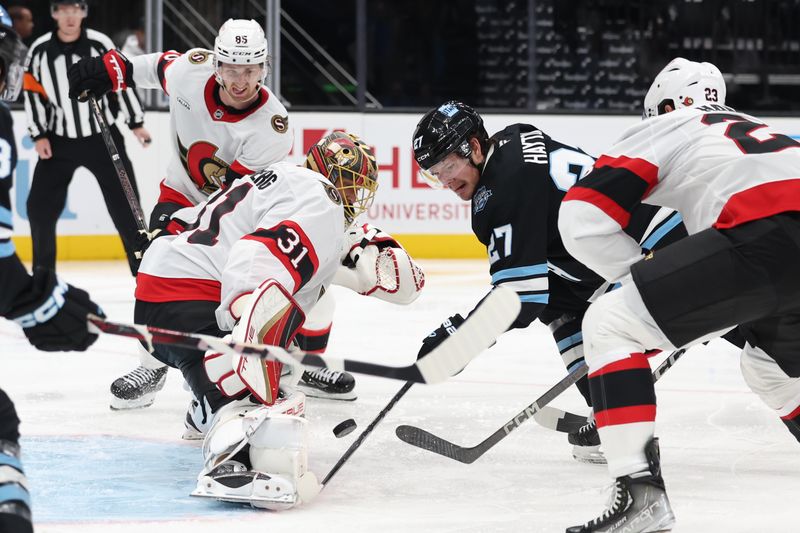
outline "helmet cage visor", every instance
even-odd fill
[[[266,62],[258,64],[235,64],[231,63],[217,62],[217,66],[216,73],[219,80],[226,86],[233,83],[238,83],[245,82],[247,85],[263,83],[267,75],[268,69]]]
[[[420,169],[420,174],[433,189],[444,189],[449,182],[460,174],[469,162],[468,156],[463,156],[464,150],[463,144],[458,150],[452,152],[428,169]],[[467,148],[467,154],[469,154],[469,147],[468,142],[464,142]]]
[[[349,226],[357,217],[367,211],[372,204],[378,187],[378,182],[369,175],[360,174],[348,168],[334,163],[331,167],[328,178],[339,191],[342,197],[346,221]]]
[[[11,45],[9,50],[3,50],[2,59],[2,91],[0,91],[0,99],[8,101],[15,101],[18,97],[23,86],[24,64],[27,53],[27,48],[17,36],[13,34],[10,36],[6,35],[5,39],[11,39]],[[3,28],[1,31],[8,31]],[[7,45],[4,42],[3,47]]]

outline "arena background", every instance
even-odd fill
[[[398,236],[411,253],[420,257],[483,257],[485,250],[469,232],[469,205],[451,193],[429,189],[418,175],[410,147],[411,134],[422,113],[450,98],[462,99],[484,114],[490,134],[515,121],[534,124],[555,138],[598,156],[625,128],[639,120],[642,99],[654,74],[673,56],[712,61],[722,69],[728,85],[728,104],[751,113],[800,139],[800,32],[800,0],[659,0],[654,2],[611,0],[459,0],[437,3],[421,0],[344,0],[333,5],[320,0],[194,0],[93,0],[85,25],[109,34],[122,47],[130,36],[137,36],[142,51],[185,50],[197,46],[212,48],[217,29],[228,17],[252,18],[265,25],[274,65],[268,83],[287,105],[295,137],[291,159],[299,163],[310,144],[335,128],[357,132],[375,146],[381,168],[380,187],[375,204],[365,219]],[[86,169],[77,171],[58,229],[58,259],[105,259],[124,257],[95,181]],[[153,135],[153,146],[143,150],[121,123],[147,214],[154,203],[167,161],[169,129],[164,97],[156,91],[142,92],[148,108],[145,125]],[[25,132],[26,117],[18,105],[13,114],[20,152],[13,196],[16,247],[23,258],[30,259],[30,242],[25,205],[36,155]],[[28,43],[53,28],[48,0],[8,1],[31,8],[36,25]]]

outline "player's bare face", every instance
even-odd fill
[[[63,40],[68,40],[73,38],[77,38],[80,34],[82,21],[86,16],[86,11],[78,5],[57,5],[51,15],[56,21],[58,28],[59,37]]]
[[[445,188],[449,189],[456,193],[462,200],[470,200],[473,195],[480,177],[480,173],[474,165],[470,165],[468,159],[452,153],[431,168],[428,172],[437,178]]]
[[[223,82],[223,90],[220,95],[223,103],[236,109],[242,109],[248,106],[256,99],[260,85],[264,75],[264,65],[235,65],[222,63],[219,67],[220,76]]]

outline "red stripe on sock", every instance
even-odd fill
[[[595,418],[598,428],[640,422],[654,422],[656,415],[656,404],[642,405],[610,409],[601,411],[595,413]]]
[[[589,374],[590,379],[598,377],[602,375],[622,371],[636,369],[641,369],[645,368],[649,370],[650,366],[647,355],[640,353],[633,353],[627,358],[606,365],[596,371]]]
[[[781,417],[782,420],[790,420],[796,417],[800,416],[800,404],[796,409],[787,415]]]

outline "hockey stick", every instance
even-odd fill
[[[517,317],[521,306],[519,298],[513,290],[500,287],[492,291],[460,327],[429,354],[411,365],[403,367],[397,367],[303,352],[289,352],[277,346],[259,345],[231,342],[208,335],[181,332],[139,325],[131,325],[111,322],[90,314],[88,319],[91,330],[134,338],[146,343],[149,349],[154,344],[164,344],[202,351],[211,350],[279,361],[286,364],[328,368],[418,383],[437,383],[447,379],[462,369],[476,356],[491,345],[497,337],[504,332]]]
[[[559,432],[570,433],[575,431],[579,428],[587,423],[587,417],[575,414],[555,407],[546,406],[534,414],[534,420],[543,427]],[[678,350],[671,353],[656,369],[653,373],[653,383],[657,382],[675,363],[683,354],[686,350]]]
[[[462,447],[414,426],[400,425],[396,430],[397,436],[402,440],[412,445],[450,458],[469,465],[479,458],[525,421],[530,418],[543,406],[551,401],[588,372],[585,362],[574,367],[571,372],[535,401],[524,409],[486,439],[474,447]],[[686,351],[682,349],[671,354],[668,358],[656,371],[659,377]]]
[[[337,473],[344,464],[350,457],[361,445],[367,437],[401,398],[407,393],[414,383],[410,381],[405,383],[378,414],[375,418],[350,446],[331,469],[323,480],[321,484],[324,488],[333,476]]]
[[[87,94],[91,109],[101,131],[102,137],[115,169],[127,200],[132,211],[139,230],[147,233],[147,227],[144,220],[144,216],[138,199],[134,191],[124,165],[110,131],[109,127],[97,101],[94,95]]]
[[[525,421],[533,416],[535,412],[555,398],[588,372],[588,368],[584,362],[572,368],[571,372],[534,402],[526,407],[505,424],[486,439],[474,447],[462,447],[414,426],[401,425],[396,428],[396,434],[400,440],[412,445],[444,456],[469,465],[479,458],[501,440]]]

